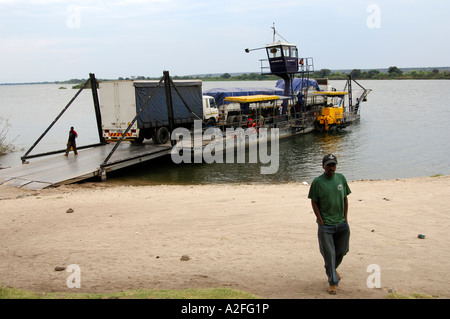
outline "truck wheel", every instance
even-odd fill
[[[170,138],[170,134],[169,130],[165,127],[161,127],[159,128],[158,128],[155,135],[157,143],[158,144],[166,144],[169,140]]]
[[[153,135],[153,133],[154,133],[152,129],[146,129],[142,130],[141,129],[141,133],[143,131],[143,135],[145,138],[146,139],[151,139]]]
[[[131,141],[133,142],[131,143],[136,143],[141,144],[144,140],[144,138],[145,140],[144,135],[142,131],[139,131],[139,136]]]
[[[233,116],[228,116],[227,121],[228,124],[233,124],[235,121],[236,116],[232,115]]]
[[[144,137],[139,136],[139,137],[132,140],[132,144],[133,143],[141,144],[143,142],[144,138]]]

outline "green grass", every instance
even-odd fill
[[[3,119],[5,118],[0,117],[0,155],[3,155],[10,152],[14,151],[15,149],[14,144],[13,146],[12,141],[8,141],[7,138],[8,133],[9,129],[11,126],[8,119]]]
[[[249,293],[233,289],[225,288],[197,289],[171,290],[162,289],[158,290],[147,289],[127,290],[119,292],[107,293],[86,293],[64,292],[41,293],[8,287],[4,287],[0,285],[0,299],[89,299],[263,299],[262,297]],[[397,292],[387,294],[386,299],[436,299],[440,297],[419,293],[402,294]]]
[[[426,294],[416,293],[411,293],[407,295],[402,294],[395,292],[387,295],[386,299],[435,299],[439,297],[435,296],[431,296]]]
[[[108,293],[103,294],[62,292],[46,293],[37,293],[14,288],[0,286],[0,299],[260,299],[261,297],[248,293],[237,290],[226,288],[200,289],[170,290],[152,290],[148,289],[128,290],[120,292]]]

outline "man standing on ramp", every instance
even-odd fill
[[[71,127],[69,133],[68,141],[67,144],[67,148],[64,156],[68,156],[69,153],[72,147],[75,156],[79,155],[78,154],[76,146],[76,139],[78,136],[77,132],[74,129],[74,127]]]

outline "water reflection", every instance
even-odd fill
[[[286,138],[280,141],[280,160],[278,172],[272,175],[261,175],[260,169],[263,164],[174,164],[169,156],[110,174],[107,183],[130,184],[140,185],[174,183],[178,184],[251,183],[280,183],[310,181],[317,175],[322,173],[321,160],[325,153],[334,153],[340,161],[337,170],[343,173],[349,180],[364,179],[404,178],[440,174],[450,174],[448,139],[448,127],[450,115],[450,80],[381,81],[360,81],[362,86],[373,89],[368,100],[361,108],[361,120],[341,132],[321,134],[313,133]],[[1,166],[21,165],[20,157],[34,142],[73,96],[75,91],[58,89],[59,85],[18,85],[14,86],[0,86],[0,113],[3,118],[8,118],[12,126],[8,136],[12,139],[18,136],[14,143],[18,151],[0,157]],[[76,101],[35,149],[36,153],[63,148],[66,142],[68,127],[75,126],[79,135],[79,145],[94,144],[98,139],[91,94],[87,91],[82,93]],[[219,86],[274,87],[274,82],[204,82],[204,90]],[[344,81],[331,81],[336,88],[343,88]]]
[[[109,183],[124,183],[136,185],[151,184],[210,184],[233,183],[248,183],[252,184],[283,183],[309,181],[323,172],[321,162],[324,155],[328,153],[332,153],[339,157],[344,154],[347,147],[349,133],[345,131],[325,133],[313,133],[288,137],[280,140],[279,145],[279,168],[275,174],[261,174],[261,167],[270,164],[256,163],[248,163],[248,149],[246,155],[246,163],[238,163],[235,151],[235,159],[233,163],[192,164],[188,163],[174,164],[169,155],[134,167],[110,173]],[[341,162],[353,160],[347,158]]]

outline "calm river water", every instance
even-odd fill
[[[361,120],[343,131],[334,133],[312,133],[290,137],[280,140],[279,168],[276,174],[261,175],[260,170],[261,164],[214,163],[210,164],[174,164],[169,156],[109,174],[108,183],[119,183],[136,185],[157,184],[210,184],[235,182],[258,183],[278,183],[310,181],[316,176],[322,173],[321,160],[325,153],[334,153],[339,159],[338,171],[344,174],[348,180],[369,179],[389,179],[450,174],[450,152],[448,144],[450,129],[450,81],[440,80],[357,81],[362,85],[373,90],[361,108]],[[20,157],[26,152],[76,93],[69,85],[66,89],[59,89],[60,85],[37,85],[22,85],[0,86],[0,117],[9,121],[11,126],[6,138],[15,145],[17,151],[0,157],[1,166],[21,165]],[[98,142],[91,92],[86,89],[75,101],[31,154],[64,148],[70,126],[74,126],[79,133],[78,146],[86,145]],[[203,82],[203,90],[225,86],[248,87],[275,87],[275,81],[260,82]],[[337,89],[343,89],[346,81],[331,81]]]

